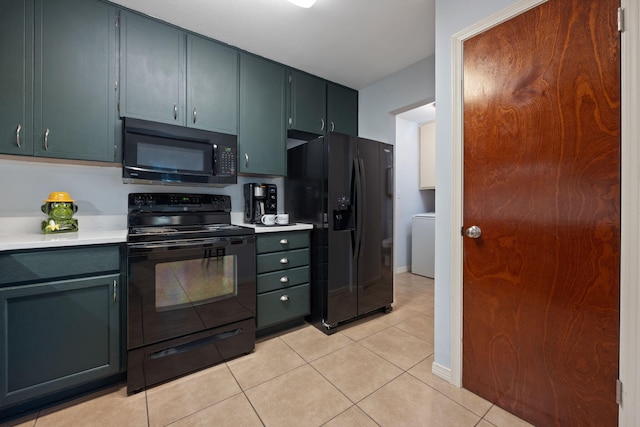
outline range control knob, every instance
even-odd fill
[[[133,200],[133,202],[136,207],[140,207],[144,205],[145,204],[145,200],[144,197],[140,196],[135,196]]]

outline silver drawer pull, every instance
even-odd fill
[[[280,301],[285,302],[289,300],[289,296],[287,295],[283,295],[280,297]]]
[[[284,276],[285,277],[281,277],[280,280],[281,283],[288,283],[289,281],[288,277]]]
[[[283,264],[288,264],[289,262],[290,261],[286,258],[282,258],[281,260],[280,258],[280,263]]]
[[[287,245],[289,243],[287,239],[282,239],[278,242],[282,245]]]

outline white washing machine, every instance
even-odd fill
[[[413,215],[412,222],[412,255],[411,272],[423,276],[434,278],[435,250],[435,213],[432,212]]]

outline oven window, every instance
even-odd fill
[[[169,262],[156,264],[155,270],[156,280],[156,311],[165,311],[200,305],[214,301],[237,296],[237,264],[236,255],[221,255],[223,256]]]

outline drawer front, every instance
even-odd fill
[[[70,248],[38,250],[29,250],[10,252],[0,252],[0,286],[41,282],[63,278],[99,273],[120,272],[120,245],[106,245],[104,246],[81,246]]]
[[[309,266],[294,268],[285,270],[262,274],[257,275],[257,294],[298,285],[309,282]]]
[[[256,250],[257,254],[294,249],[309,248],[309,231],[299,231],[297,232],[275,233],[268,233],[257,235]]]
[[[310,313],[310,302],[309,283],[263,294],[257,296],[257,327],[262,328],[286,321],[305,316]]]
[[[309,249],[296,250],[263,254],[257,255],[257,274],[304,266],[309,264]]]

